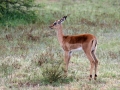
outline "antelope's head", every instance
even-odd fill
[[[67,16],[65,16],[59,20],[56,20],[53,24],[49,26],[51,29],[55,29],[59,28],[59,27],[61,24],[62,23],[66,20]]]

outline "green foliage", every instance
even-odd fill
[[[33,0],[1,0],[0,3],[0,10],[3,15],[4,13],[8,14],[8,12],[16,11],[20,12],[24,12],[25,14],[25,12],[30,10],[30,8],[34,6],[33,2],[35,1]]]
[[[23,25],[30,23],[35,23],[36,20],[37,22],[37,17],[35,13],[33,12],[26,13],[26,14],[18,12],[9,12],[9,14],[5,14],[1,20],[0,18],[1,21],[0,22],[2,26],[9,26],[7,27],[12,26],[22,25],[25,24]]]
[[[0,4],[0,12],[1,10],[0,15],[0,21],[1,25],[6,26],[15,26],[20,24],[35,23],[36,20],[37,22],[37,16],[35,12],[36,10],[33,11],[32,9],[33,7],[37,7],[38,6],[34,4],[34,0],[2,0]]]

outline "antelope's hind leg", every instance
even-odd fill
[[[98,59],[97,59],[95,54],[95,50],[94,50],[91,52],[93,57],[95,61],[95,73],[94,80],[98,79],[97,78],[97,73],[98,63]]]
[[[95,67],[95,62],[91,54],[91,52],[87,52],[86,54],[88,59],[89,59],[91,67],[90,69],[90,73],[89,80],[93,79],[92,78],[92,74]]]

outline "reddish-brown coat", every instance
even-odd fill
[[[81,35],[77,35],[67,36],[63,36],[63,41],[64,41],[70,44],[74,44],[81,43],[82,45],[82,43],[90,41],[93,37],[94,38],[96,37],[91,34],[79,34]]]

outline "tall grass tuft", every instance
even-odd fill
[[[38,66],[39,64],[42,70],[42,73],[44,81],[48,82],[49,83],[57,82],[58,81],[64,78],[65,78],[63,67],[64,65],[62,58],[63,60],[62,56],[59,51],[55,50],[57,51],[52,50],[55,49],[51,47],[47,49],[46,52],[41,53],[41,56],[40,54],[37,63],[38,61]]]

